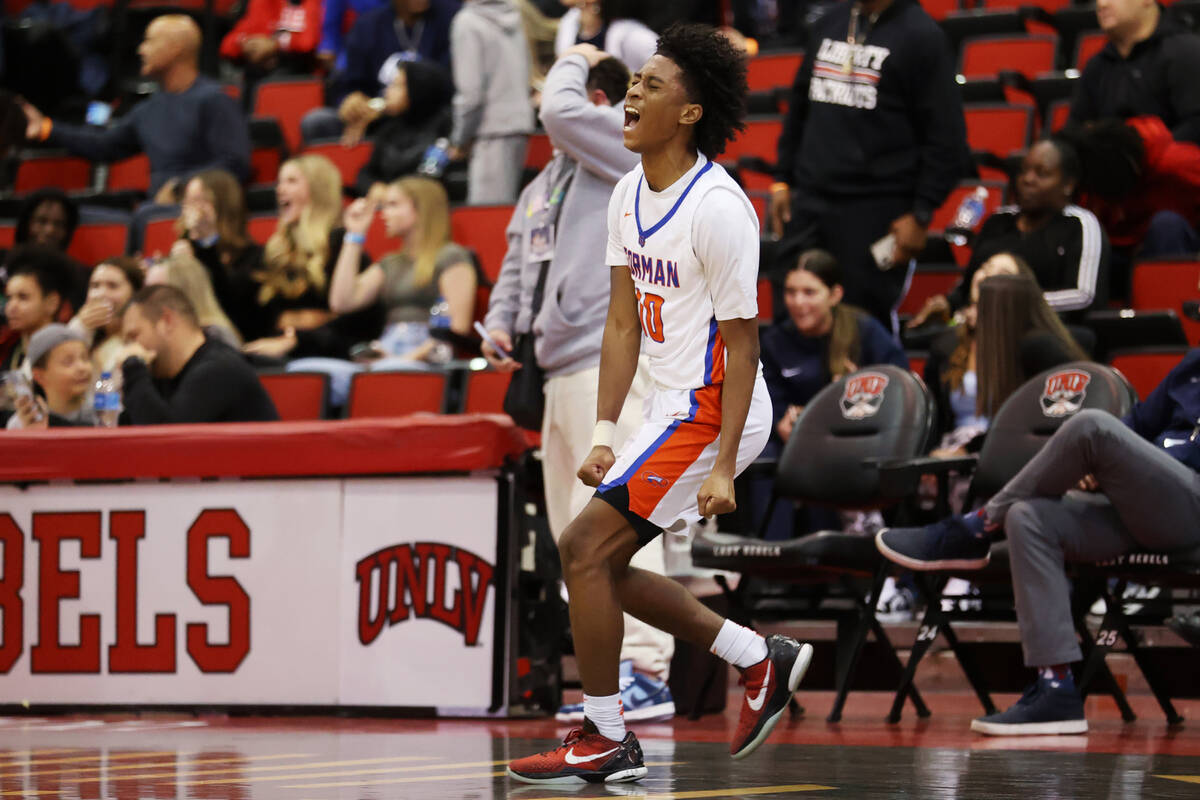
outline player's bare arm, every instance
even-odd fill
[[[611,270],[610,302],[602,343],[597,411],[597,421],[616,423],[636,372],[641,343],[641,327],[638,315],[634,283],[627,266],[614,266]],[[598,486],[616,458],[611,445],[595,445],[576,474],[588,486]]]
[[[708,516],[732,512],[736,507],[733,481],[736,471],[738,450],[747,415],[750,407],[758,368],[759,352],[758,323],[756,319],[731,319],[718,322],[718,327],[726,348],[726,370],[722,390],[722,419],[718,456],[712,472],[702,485],[696,497],[701,515]]]

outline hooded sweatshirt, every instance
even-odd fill
[[[1123,420],[1132,430],[1191,468],[1200,471],[1200,348],[1192,348],[1143,402],[1139,403]]]
[[[779,142],[777,178],[806,193],[832,197],[881,195],[913,197],[913,211],[931,212],[939,207],[964,174],[968,153],[962,103],[945,35],[915,0],[896,0],[872,24],[867,13],[859,16],[855,47],[848,44],[852,2],[838,3],[813,25],[813,37],[793,86],[793,97]]]
[[[1200,53],[1200,38],[1179,24],[1165,11],[1161,11],[1159,24],[1149,38],[1134,45],[1128,57],[1122,57],[1111,41],[1086,64],[1071,104],[1070,121],[1079,124],[1100,119],[1154,116],[1160,117],[1177,140],[1200,144]]]
[[[469,0],[454,18],[450,30],[452,65],[456,91],[453,103],[453,129],[450,139],[453,146],[462,148],[477,138],[531,133],[533,129],[533,111],[530,102],[530,73],[529,54],[519,10],[508,0]]]

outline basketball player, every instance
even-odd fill
[[[584,696],[584,723],[555,750],[512,761],[507,774],[528,783],[595,783],[638,780],[647,772],[636,736],[625,729],[619,698],[618,661],[624,611],[675,636],[706,647],[741,670],[746,694],[731,750],[734,759],[750,755],[773,729],[811,660],[811,646],[777,634],[767,638],[714,614],[675,581],[628,566],[633,553],[664,530],[679,531],[697,519],[735,510],[734,477],[757,457],[766,443],[773,416],[759,361],[756,289],[759,235],[756,215],[748,199],[726,172],[711,161],[743,125],[747,72],[741,55],[719,34],[704,25],[674,25],[666,31],[626,95],[624,143],[642,162],[616,185],[609,206],[610,303],[602,345],[597,420],[592,449],[579,470],[580,479],[599,490],[560,537],[559,548],[570,597],[570,616]],[[617,457],[611,448],[613,429],[644,347],[655,386],[644,407],[644,425]]]

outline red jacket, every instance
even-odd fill
[[[303,0],[298,6],[284,0],[250,0],[246,12],[236,25],[222,41],[220,52],[222,57],[232,60],[240,59],[243,55],[242,44],[247,37],[264,36],[274,37],[279,44],[280,52],[300,54],[315,52],[321,37],[321,26],[323,14],[322,0]]]
[[[1137,189],[1117,204],[1095,197],[1085,197],[1082,203],[1096,214],[1114,246],[1128,247],[1138,245],[1144,239],[1151,217],[1160,210],[1175,211],[1188,220],[1193,227],[1200,227],[1200,146],[1187,142],[1175,141],[1170,131],[1158,117],[1145,116],[1131,119],[1126,123],[1141,136],[1145,150],[1144,176]]]

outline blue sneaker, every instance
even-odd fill
[[[876,546],[884,557],[911,570],[926,571],[981,569],[989,563],[991,539],[984,515],[981,510],[970,514],[953,516],[922,528],[885,528],[876,535]]]
[[[662,682],[633,670],[633,661],[621,661],[620,670],[620,692],[624,718],[627,723],[667,720],[675,716],[675,706],[669,687]],[[581,723],[584,718],[584,707],[582,703],[563,705],[555,715],[557,721],[567,723]]]
[[[1030,735],[1082,734],[1088,731],[1082,699],[1074,683],[1069,671],[1065,678],[1039,676],[1034,685],[1028,688],[1020,700],[1007,710],[973,720],[971,724],[971,730],[982,734],[996,736]]]

